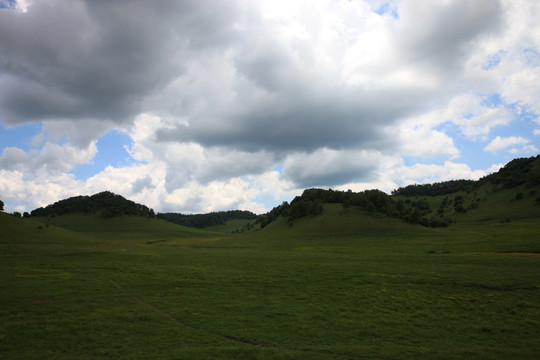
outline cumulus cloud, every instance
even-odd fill
[[[70,144],[60,145],[52,143],[47,143],[40,149],[34,149],[26,152],[21,149],[12,147],[4,149],[0,158],[0,168],[7,170],[15,170],[22,171],[28,174],[33,174],[37,176],[44,176],[71,171],[76,165],[87,163],[92,160],[97,150],[94,142],[85,149],[80,149]]]
[[[425,164],[416,164],[412,166],[403,166],[396,168],[391,171],[392,178],[401,186],[417,183],[431,183],[459,179],[467,179],[476,180],[488,174],[485,170],[473,170],[466,164],[447,161],[443,165]]]
[[[2,149],[0,167],[8,179],[22,181],[27,205],[37,189],[48,187],[48,194],[84,193],[109,189],[162,210],[207,211],[237,206],[263,211],[258,199],[276,194],[275,201],[311,186],[389,187],[413,181],[477,176],[479,171],[457,161],[465,150],[459,147],[461,138],[472,143],[487,142],[494,130],[514,125],[527,112],[529,121],[538,121],[540,81],[540,6],[534,1],[487,0],[477,1],[377,0],[355,1],[215,1],[134,0],[127,2],[72,0],[12,1],[0,13],[0,122],[7,127],[30,122],[43,122],[42,132],[31,141],[32,149],[13,146]],[[110,166],[90,178],[77,180],[72,174],[78,164],[91,163],[97,151],[97,140],[113,128],[133,139],[126,149],[137,164],[121,167]],[[484,148],[493,154],[508,148],[521,154],[536,151],[535,142],[517,136],[496,138]],[[402,157],[414,157],[431,164],[404,166]],[[4,189],[14,189],[4,180]]]
[[[368,181],[373,179],[378,169],[378,162],[382,154],[365,151],[338,151],[324,148],[309,154],[304,153],[292,154],[285,160],[283,172],[284,176],[295,184],[300,187],[320,186],[327,187],[334,187],[343,183],[354,182]]]
[[[300,149],[310,151],[324,147],[371,146],[382,137],[377,128],[392,123],[418,105],[418,96],[431,97],[427,89],[417,85],[427,78],[433,78],[430,90],[441,85],[443,69],[453,69],[470,51],[469,46],[482,34],[496,29],[500,15],[500,3],[458,1],[443,3],[409,1],[399,6],[400,21],[384,26],[390,20],[382,18],[360,2],[314,2],[283,6],[263,2],[240,10],[237,3],[185,1],[181,2],[166,1],[156,2],[134,1],[123,3],[73,1],[66,4],[51,0],[33,3],[28,12],[14,21],[10,12],[2,12],[5,21],[0,21],[0,49],[4,55],[0,71],[5,74],[0,83],[2,118],[9,123],[37,120],[96,120],[128,124],[144,108],[170,114],[174,118],[187,120],[175,132],[161,131],[157,137],[178,141],[193,141],[206,146],[235,146],[250,150]],[[84,126],[86,135],[95,138],[103,134],[103,130]],[[422,27],[415,22],[420,8],[428,14]],[[394,86],[404,75],[406,88]],[[379,53],[373,51],[378,45]]]
[[[11,124],[40,120],[68,120],[73,121],[89,119],[120,123],[130,122],[132,117],[140,112],[144,99],[167,84],[182,68],[175,60],[182,55],[182,31],[196,31],[204,25],[197,25],[197,11],[204,11],[205,7],[186,2],[161,1],[157,2],[133,1],[126,3],[91,1],[73,1],[67,2],[45,0],[32,3],[23,15],[8,11],[0,11],[0,50],[3,55],[0,61],[0,115],[3,122]],[[170,31],[169,27],[177,23],[183,26],[178,33]],[[183,20],[184,15],[196,18]],[[193,8],[196,13],[183,11]],[[95,138],[96,134],[87,135]]]
[[[509,137],[502,138],[498,136],[492,140],[484,149],[485,151],[489,151],[494,153],[503,149],[516,145],[525,145],[530,142],[527,138],[513,136]]]

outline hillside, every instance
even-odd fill
[[[238,224],[238,220],[248,220],[246,221],[241,221],[239,224],[244,224],[256,219],[257,215],[249,211],[235,210],[214,212],[203,214],[186,214],[167,212],[169,213],[158,213],[157,217],[179,225],[197,228],[223,228],[226,224],[236,220],[235,224]]]
[[[281,213],[261,228],[238,235],[229,235],[176,225],[161,219],[131,215],[103,217],[102,210],[86,214],[80,211],[53,216],[23,218],[0,212],[0,281],[5,291],[0,292],[0,359],[8,359],[260,359],[538,359],[540,306],[538,299],[540,258],[538,186],[523,182],[511,186],[506,182],[483,182],[477,188],[433,195],[388,195],[376,190],[358,193],[308,188],[302,196],[278,208]],[[451,227],[431,228],[392,215],[399,205],[434,216],[442,209],[442,216],[452,219]]]
[[[86,215],[79,213],[73,213],[52,217],[33,217],[30,219],[42,222],[44,225],[51,225],[91,236],[98,239],[108,240],[109,239],[117,239],[155,241],[164,241],[168,239],[187,238],[203,238],[217,235],[211,232],[178,225],[168,222],[162,219],[150,218],[144,218],[140,216],[132,215],[117,216],[105,218],[98,214],[92,214]]]
[[[455,180],[439,183],[420,185],[410,185],[393,191],[391,196],[379,190],[370,190],[359,192],[318,189],[314,188],[305,190],[302,195],[298,196],[289,203],[285,202],[257,220],[261,229],[281,218],[291,227],[301,218],[317,216],[327,212],[330,204],[339,204],[345,209],[353,208],[358,210],[358,216],[383,216],[401,220],[410,224],[418,224],[427,227],[445,227],[455,222],[489,221],[507,222],[517,219],[538,218],[540,214],[540,156],[524,159],[514,159],[497,172],[475,181],[469,180]]]
[[[508,222],[517,219],[537,218],[540,213],[540,155],[529,158],[520,158],[511,161],[497,172],[476,180],[454,180],[437,183],[420,185],[416,184],[396,189],[390,195],[378,190],[370,190],[359,192],[318,189],[307,189],[299,196],[274,208],[266,214],[258,216],[248,211],[236,210],[189,215],[177,213],[159,213],[158,217],[178,225],[214,231],[233,233],[255,230],[259,230],[280,219],[291,227],[301,218],[317,216],[327,212],[331,204],[338,204],[344,209],[351,209],[348,214],[355,213],[357,218],[350,218],[350,222],[358,222],[360,217],[364,216],[393,218],[409,224],[417,224],[427,227],[445,227],[457,222],[486,221]],[[154,218],[156,213],[145,205],[138,204],[121,196],[106,191],[90,196],[78,196],[59,201],[46,207],[36,209],[31,212],[32,217],[50,218],[72,214],[94,215],[106,218],[128,215],[150,218]],[[66,218],[59,222],[70,223]]]
[[[1,229],[0,244],[7,244],[12,242],[15,238],[18,245],[34,245],[42,243],[45,244],[79,243],[86,243],[90,244],[94,239],[84,234],[65,228],[43,223],[34,219],[29,219],[17,217],[9,214],[0,212],[0,227]]]
[[[540,253],[537,219],[522,219],[507,223],[459,223],[444,229],[432,229],[352,206],[324,203],[322,214],[298,218],[290,225],[286,217],[279,217],[260,231],[234,236],[209,233],[160,220],[131,216],[104,218],[100,215],[75,213],[43,218],[21,218],[0,212],[0,281],[4,291],[0,292],[0,359],[243,359],[495,359],[538,359],[540,306],[538,301]],[[489,206],[497,206],[510,192],[498,192]]]
[[[31,216],[46,217],[76,213],[93,214],[99,213],[102,217],[111,217],[123,215],[132,215],[148,217],[155,217],[154,211],[146,206],[136,203],[121,196],[108,191],[105,191],[91,196],[81,196],[71,197],[54,203],[43,208],[39,208],[31,211]]]

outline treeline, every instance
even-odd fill
[[[540,185],[540,154],[535,157],[514,159],[508,163],[496,173],[487,176],[480,179],[477,183],[482,184],[488,182],[492,184],[501,186],[508,189],[516,187],[521,185],[530,186]]]
[[[106,191],[90,196],[77,196],[62,200],[50,205],[33,210],[29,215],[42,217],[51,216],[55,216],[73,213],[78,213],[91,214],[101,212],[102,217],[111,217],[123,215],[134,215],[154,218],[155,214],[153,210],[144,205],[136,203],[121,196],[108,191]]]
[[[192,214],[170,213],[158,213],[157,217],[179,225],[197,228],[205,228],[210,226],[221,225],[225,224],[227,221],[239,219],[244,220],[255,220],[258,216],[250,211],[236,210],[231,210],[229,211],[214,212],[203,214]]]
[[[290,204],[285,202],[271,210],[270,212],[258,219],[262,228],[280,217],[285,217],[290,225],[297,219],[305,216],[321,214],[324,210],[323,203],[335,203],[342,204],[344,208],[354,206],[371,213],[376,213],[398,218],[402,219],[410,223],[420,224],[425,226],[438,227],[446,226],[450,224],[450,220],[440,216],[425,217],[432,211],[427,201],[421,199],[416,201],[404,200],[394,201],[391,196],[379,190],[369,190],[361,192],[341,191],[312,188],[304,191],[301,196],[297,196]]]
[[[497,172],[486,176],[476,181],[472,180],[454,180],[430,184],[415,184],[402,187],[392,191],[392,195],[412,196],[432,196],[452,194],[460,191],[465,192],[474,190],[487,183],[488,183],[508,189],[522,185],[533,186],[540,184],[540,154],[535,157],[513,159]]]
[[[415,184],[402,187],[392,191],[392,195],[413,196],[433,196],[450,194],[461,191],[470,191],[475,187],[477,182],[473,180],[450,180],[452,181],[441,182],[430,184]]]
[[[345,208],[355,206],[368,212],[381,214],[402,219],[407,222],[432,227],[443,227],[448,225],[452,222],[444,214],[462,214],[477,207],[479,199],[475,199],[472,203],[465,205],[465,198],[457,193],[468,193],[476,190],[481,186],[488,183],[495,186],[508,189],[523,185],[528,186],[540,185],[540,155],[529,158],[520,158],[512,160],[497,172],[484,177],[476,181],[472,180],[454,180],[430,184],[419,185],[417,184],[399,188],[393,191],[391,196],[379,190],[371,190],[360,192],[328,190],[320,189],[308,189],[290,203],[284,202],[259,218],[257,222],[263,227],[280,217],[285,217],[290,224],[300,217],[311,215],[323,213],[323,203],[341,203]],[[437,209],[431,209],[428,201],[418,197],[431,197],[447,195]],[[394,199],[396,195],[416,198],[414,200],[408,199]],[[455,196],[447,196],[455,193]]]

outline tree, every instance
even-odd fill
[[[4,202],[0,200],[0,211],[4,211]]]

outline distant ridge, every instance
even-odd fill
[[[158,213],[157,217],[179,225],[197,228],[205,228],[217,225],[222,225],[231,220],[255,220],[258,216],[250,211],[234,210],[230,210],[228,211],[222,211],[203,214],[192,214],[170,213]]]
[[[104,217],[111,217],[125,215],[134,215],[154,218],[155,214],[153,210],[144,205],[136,203],[121,196],[108,191],[104,191],[91,196],[77,196],[55,202],[54,204],[39,208],[31,211],[31,216],[44,217],[53,216],[57,216],[74,213],[94,214],[99,212]]]
[[[430,184],[415,184],[393,190],[392,195],[416,196],[430,196],[451,194],[460,191],[468,191],[473,190],[485,184],[489,183],[506,189],[510,189],[521,185],[532,186],[540,185],[540,154],[535,157],[514,159],[508,163],[497,172],[486,176],[476,181],[472,180],[454,180]]]
[[[497,172],[484,177],[476,181],[472,180],[454,180],[431,184],[416,184],[399,188],[393,191],[391,196],[379,190],[368,190],[361,192],[343,191],[314,188],[304,190],[301,196],[295,197],[290,203],[284,202],[266,214],[258,218],[257,222],[263,228],[279,218],[285,218],[290,226],[298,219],[309,216],[321,215],[324,211],[324,204],[342,204],[344,208],[355,207],[368,213],[378,214],[400,219],[412,224],[418,224],[429,227],[444,227],[449,225],[458,218],[477,208],[491,196],[515,189],[516,193],[508,197],[512,201],[535,197],[536,207],[540,204],[540,197],[537,192],[540,181],[540,155],[529,158],[520,158],[511,161]],[[499,210],[498,214],[504,213],[511,205],[514,210],[516,204],[504,203],[495,203]],[[526,217],[539,211],[535,208],[527,207]],[[509,220],[511,214],[505,220]]]
[[[478,207],[481,200],[479,188],[486,194],[488,187],[491,193],[515,189],[533,189],[526,192],[528,197],[534,196],[537,204],[540,204],[540,189],[534,189],[540,186],[540,155],[528,158],[518,158],[509,162],[497,172],[486,176],[478,180],[453,180],[430,184],[416,184],[398,188],[389,195],[379,190],[370,190],[359,192],[316,189],[307,189],[289,203],[285,202],[263,215],[258,216],[248,211],[233,210],[192,215],[187,215],[176,213],[159,213],[159,217],[174,223],[190,227],[203,228],[236,219],[251,220],[263,227],[281,217],[285,217],[290,224],[302,217],[321,214],[325,203],[343,204],[345,208],[354,206],[369,213],[376,213],[398,218],[410,223],[433,227],[444,227],[453,222],[456,215],[463,214]],[[31,216],[44,217],[76,213],[93,214],[98,213],[105,217],[111,217],[125,215],[134,215],[148,217],[157,217],[153,210],[107,190],[91,196],[75,196],[31,211]],[[517,190],[516,201],[524,197],[522,190]]]

